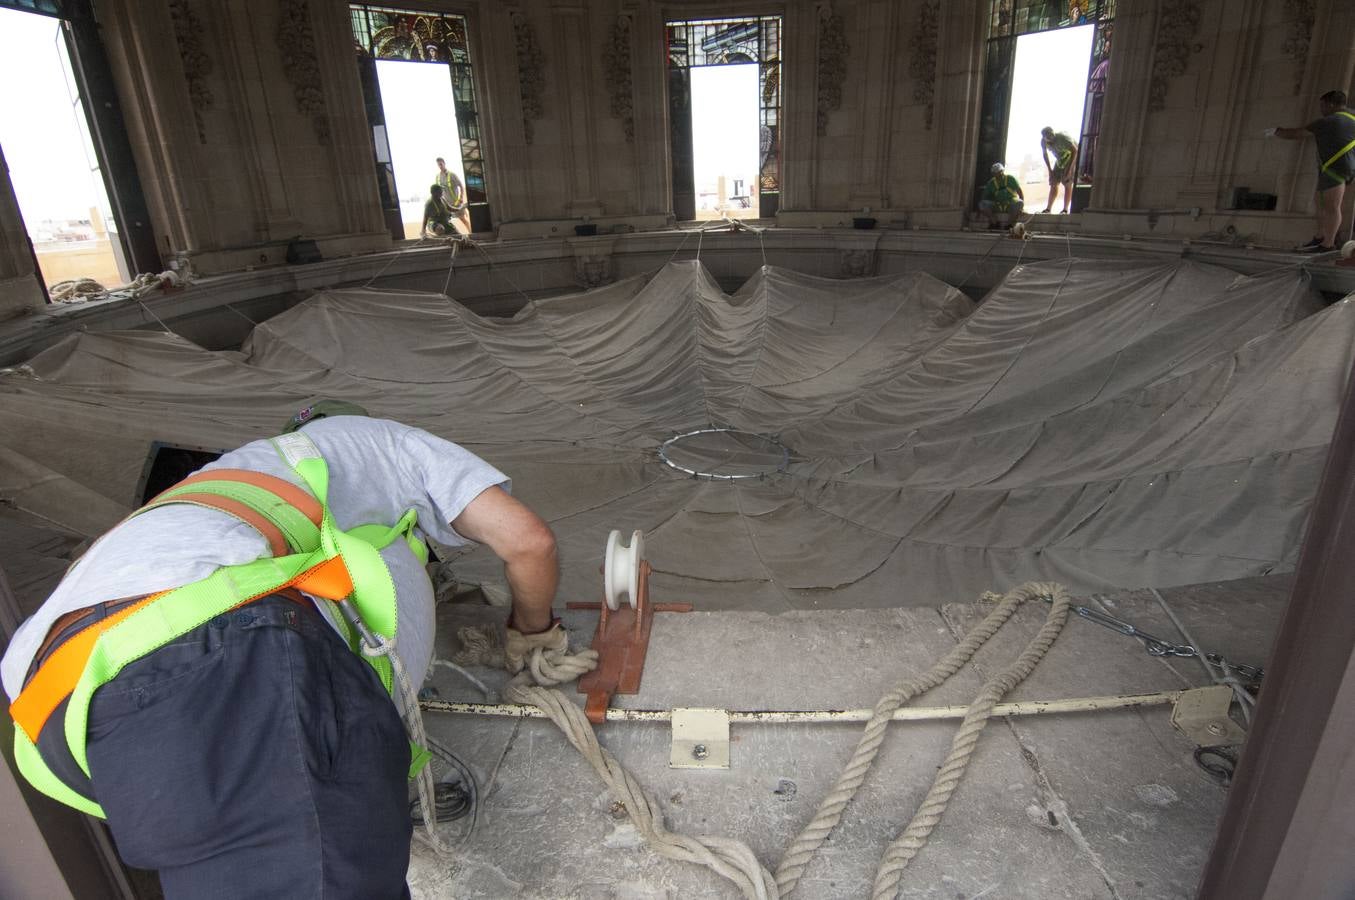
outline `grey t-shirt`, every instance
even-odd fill
[[[1336,154],[1355,140],[1355,114],[1346,108],[1311,122],[1304,128],[1314,135],[1319,168]],[[1330,171],[1345,180],[1355,174],[1355,148],[1352,148],[1330,165]]]
[[[393,525],[410,507],[417,511],[417,530],[443,544],[452,547],[469,544],[450,524],[476,496],[492,486],[511,487],[507,476],[459,446],[418,429],[387,420],[358,417],[330,417],[308,424],[303,431],[320,449],[329,470],[328,502],[339,529],[371,523]],[[42,607],[18,629],[0,664],[5,692],[15,699],[34,656],[55,620],[68,612],[96,603],[171,589],[206,577],[220,567],[251,562],[270,553],[266,542],[258,532],[228,514],[187,504],[159,508],[119,524],[95,543],[69,571]],[[434,600],[431,584],[420,562],[403,540],[397,540],[381,551],[397,588],[397,652],[417,687],[431,663],[434,632]],[[204,468],[246,469],[277,476],[305,488],[304,482],[265,439],[234,450]],[[332,621],[327,604],[319,604]]]

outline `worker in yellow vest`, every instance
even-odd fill
[[[1295,249],[1299,252],[1329,252],[1336,249],[1342,217],[1342,206],[1347,187],[1355,178],[1355,112],[1346,107],[1347,97],[1344,91],[1334,90],[1324,93],[1319,99],[1320,117],[1301,127],[1279,127],[1266,129],[1265,136],[1296,140],[1306,139],[1310,134],[1315,138],[1319,168],[1316,189],[1316,214],[1318,234],[1306,244]]]
[[[1041,146],[1042,158],[1046,166],[1049,178],[1049,195],[1044,213],[1050,213],[1054,204],[1058,198],[1060,185],[1064,190],[1063,206],[1060,212],[1064,214],[1069,212],[1076,175],[1076,164],[1078,147],[1071,137],[1062,132],[1057,132],[1050,126],[1045,126],[1041,132]]]
[[[106,818],[120,853],[129,866],[158,870],[167,898],[309,897],[402,898],[412,829],[406,782],[428,756],[408,741],[401,715],[417,714],[416,690],[432,661],[435,598],[425,568],[425,536],[451,547],[483,542],[503,560],[512,598],[506,646],[513,669],[536,647],[564,650],[568,639],[551,610],[558,579],[555,539],[547,523],[510,495],[507,476],[454,443],[398,423],[369,417],[355,405],[324,400],[296,414],[281,437],[246,444],[185,479],[105,534],[74,564],[43,606],[16,632],[0,665],[15,724],[15,762],[36,788],[75,808]]]
[[[464,185],[459,177],[447,168],[445,159],[440,157],[436,159],[437,170],[434,183],[443,189],[443,199],[450,210],[455,229],[462,234],[471,234],[471,226],[468,214],[468,196]]]

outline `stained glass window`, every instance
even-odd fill
[[[349,7],[356,52],[360,59],[402,60],[443,63],[450,65],[456,116],[468,201],[473,205],[487,202],[484,161],[474,77],[467,37],[467,20],[461,15],[416,12],[376,6],[354,4]]]
[[[670,71],[705,66],[747,63],[757,63],[759,68],[760,99],[759,104],[760,143],[759,192],[763,194],[779,193],[779,124],[781,101],[780,79],[781,63],[780,18],[775,16],[695,20],[667,23],[668,58]]]
[[[0,7],[29,12],[34,12],[52,16],[63,16],[63,5],[61,0],[0,0]]]
[[[1114,18],[1117,0],[991,0],[990,39],[1082,25],[1108,22]]]

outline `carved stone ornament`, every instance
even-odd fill
[[[188,0],[170,0],[169,9],[175,36],[188,88],[190,102],[200,143],[207,143],[203,114],[214,107],[214,97],[207,83],[207,76],[213,71],[213,61],[205,51],[201,37],[203,29],[200,21],[190,7]]]
[[[908,68],[909,74],[914,83],[914,100],[924,105],[926,128],[930,130],[933,122],[939,15],[940,0],[927,0],[918,6],[917,26],[910,43],[911,54]]]
[[[620,119],[627,142],[634,142],[634,111],[633,107],[631,21],[629,16],[621,15],[616,18],[603,54],[604,72],[610,96],[610,113],[612,117]]]
[[[1150,83],[1148,108],[1153,111],[1164,110],[1170,80],[1178,77],[1186,72],[1190,55],[1200,49],[1195,39],[1199,29],[1201,15],[1197,0],[1175,0],[1163,9],[1159,24],[1154,48],[1153,65]]]
[[[1303,77],[1309,53],[1315,16],[1315,0],[1286,0],[1285,4],[1286,12],[1290,19],[1287,37],[1282,46],[1282,52],[1294,62],[1294,79],[1293,92],[1296,96],[1301,90]]]
[[[841,275],[845,277],[868,277],[874,275],[876,254],[874,249],[848,249],[839,251]]]
[[[575,273],[577,282],[587,288],[594,288],[614,282],[612,271],[612,258],[609,251],[599,253],[580,253],[575,256]]]
[[[516,50],[525,143],[532,144],[534,136],[534,121],[542,117],[544,110],[542,97],[544,89],[544,55],[536,38],[534,27],[521,13],[514,13],[512,18]]]
[[[842,16],[832,11],[830,7],[821,7],[818,34],[817,61],[817,132],[821,137],[827,133],[827,124],[830,113],[839,109],[842,101],[842,87],[845,76],[849,49]]]
[[[292,86],[297,111],[311,119],[314,132],[319,143],[327,145],[330,139],[330,129],[310,15],[308,0],[284,0],[280,5],[280,15],[276,41],[281,54],[285,77]]]

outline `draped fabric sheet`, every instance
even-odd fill
[[[1250,278],[1198,263],[1066,260],[1019,266],[979,304],[923,273],[840,281],[766,267],[731,296],[694,260],[585,293],[531,302],[510,320],[482,318],[442,295],[363,289],[327,291],[257,327],[239,352],[210,352],[170,334],[143,331],[76,335],[0,377],[0,514],[93,536],[131,507],[152,440],[221,449],[274,433],[295,409],[319,397],[343,398],[463,444],[512,476],[515,493],[552,523],[561,546],[562,599],[596,600],[607,530],[644,530],[655,600],[690,600],[705,608],[832,608],[935,604],[1037,578],[1063,581],[1078,590],[1216,581],[1293,568],[1355,347],[1355,310],[1348,299],[1324,309],[1301,270]],[[695,478],[664,464],[658,448],[673,436],[715,426],[749,433],[678,442],[686,457],[756,473],[772,437],[787,453],[782,470],[736,481]],[[481,548],[452,561],[463,581],[502,581],[498,561]]]

